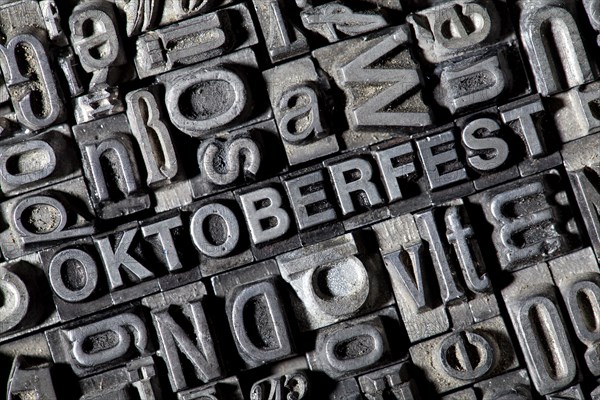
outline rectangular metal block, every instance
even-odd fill
[[[365,236],[357,232],[353,234],[347,234],[277,256],[276,260],[282,277],[287,283],[291,293],[292,307],[301,330],[314,330],[347,319],[362,315],[392,304],[391,290],[385,275],[382,261],[378,255],[369,253],[364,247]]]
[[[336,201],[333,186],[328,177],[327,171],[318,164],[307,168],[298,170],[282,176],[281,178],[288,197],[294,218],[299,230],[300,239],[303,245],[308,245],[320,242],[344,234],[344,227]]]
[[[429,207],[432,203],[425,172],[419,159],[413,143],[405,138],[397,138],[370,147],[371,153],[377,164],[388,203],[388,209],[391,216],[398,216],[410,212]]]
[[[482,208],[486,218],[490,225],[493,248],[496,252],[499,264],[502,269],[513,271],[566,253],[578,247],[581,241],[578,226],[571,210],[569,188],[564,185],[565,179],[559,170],[550,170],[540,174],[520,179],[485,191],[473,196],[471,200]]]
[[[83,168],[94,208],[99,218],[104,219],[111,219],[140,212],[151,207],[150,199],[145,186],[142,182],[139,167],[139,152],[125,114],[118,114],[108,117],[74,126],[73,132],[83,158]],[[105,170],[113,172],[108,175]]]
[[[286,63],[263,72],[280,137],[282,142],[290,165],[295,165],[315,160],[338,152],[340,148],[336,137],[330,130],[328,124],[330,119],[328,114],[325,94],[329,84],[317,73],[312,58],[307,57]]]
[[[258,40],[249,10],[245,4],[240,4],[229,7],[223,8],[213,12],[204,14],[139,35],[136,42],[137,49],[135,63],[139,77],[144,78],[173,70],[179,67],[194,64],[257,44]]]
[[[39,254],[35,253],[10,261],[0,263],[0,294],[4,300],[3,312],[0,322],[0,343],[19,337],[27,335],[54,325],[60,321],[59,315],[52,299],[51,291],[43,273]]]
[[[288,305],[289,298],[283,290],[278,268],[275,260],[267,260],[259,263],[217,275],[211,278],[213,290],[218,299],[218,306],[221,312],[225,311],[235,346],[227,357],[238,369],[246,369],[291,357],[295,353],[294,336],[295,325],[290,317]]]
[[[64,124],[40,132],[20,135],[0,141],[0,195],[11,197],[65,180],[71,179],[81,175],[81,164],[74,140],[69,126]]]
[[[410,29],[405,25],[385,29],[376,33],[338,43],[313,51],[313,56],[328,76],[346,95],[346,116],[350,128],[341,134],[346,148],[351,149],[373,144],[391,138],[394,133],[408,137],[413,133],[422,131],[433,122],[433,111],[422,99],[421,93],[423,81],[417,60],[411,55],[412,42]],[[376,68],[368,67],[377,62],[380,65],[395,66],[392,68]],[[387,89],[381,90],[382,84],[388,84]],[[410,90],[411,96],[406,96]]]
[[[242,211],[249,233],[252,252],[256,260],[268,259],[277,255],[300,247],[301,243],[297,228],[293,220],[289,199],[286,195],[279,177],[248,186],[234,191],[235,197]]]
[[[401,275],[395,272],[393,265],[386,261],[386,266],[389,275],[399,311],[410,341],[415,342],[446,331],[451,327],[445,307],[441,304],[431,304],[428,310],[420,307],[411,293],[409,280],[403,280]],[[387,255],[404,253],[408,256],[404,259],[410,260],[410,266],[406,266],[408,271],[414,271],[415,281],[422,271],[422,260],[424,256],[424,251],[420,249],[422,242],[414,217],[410,214],[398,217],[373,225],[373,229],[376,233],[381,253],[385,260]],[[425,294],[426,286],[434,282],[419,281],[418,287]]]
[[[199,256],[199,269],[204,277],[218,274],[251,263],[255,260],[250,243],[245,222],[240,208],[231,192],[227,192],[195,202],[184,208],[186,219],[189,223],[189,230],[193,244]]]
[[[502,294],[518,338],[533,385],[540,394],[548,394],[567,387],[574,383],[579,377],[578,367],[564,319],[560,310],[556,294],[556,290],[550,271],[545,263],[541,263],[512,273],[513,280],[510,285],[502,289]],[[558,374],[552,371],[562,371]]]
[[[270,60],[274,63],[303,54],[309,51],[309,46],[307,39],[303,33],[292,21],[289,14],[296,9],[296,5],[291,3],[279,0],[252,0],[262,33],[265,39],[268,53]]]
[[[300,18],[305,29],[309,30],[320,37],[321,41],[332,43],[352,37],[368,33],[385,27],[398,20],[401,7],[399,0],[371,0],[354,4],[350,4],[339,1],[334,1],[313,6],[304,7],[300,13]]]
[[[410,348],[411,357],[415,365],[421,369],[428,380],[436,389],[437,393],[441,394],[476,382],[487,376],[497,375],[517,367],[519,363],[509,334],[502,317],[497,317],[471,326],[415,345]],[[465,346],[473,346],[481,356],[476,360],[472,360],[466,353]]]
[[[77,377],[85,377],[125,365],[135,358],[150,355],[154,350],[149,340],[148,328],[150,325],[141,314],[140,310],[132,307],[128,307],[108,313],[96,315],[91,319],[83,319],[45,332],[46,337],[54,363],[69,363],[73,372]]]
[[[255,53],[250,47],[232,53],[157,76],[156,80],[165,90],[165,106],[172,125],[179,130],[193,137],[206,138],[211,134],[221,131],[241,128],[272,118],[272,111],[267,99],[266,89]],[[212,89],[212,96],[198,96],[206,85]],[[215,86],[215,80],[218,76],[217,82],[224,79],[227,84]],[[230,65],[236,65],[231,70]]]
[[[286,164],[281,145],[279,143],[277,127],[274,120],[270,119],[238,129],[234,129],[212,135],[208,139],[199,141],[196,158],[198,163],[188,172],[194,177],[190,180],[193,198],[197,199],[261,181],[278,175],[286,171]]]
[[[355,319],[335,324],[317,331],[314,340],[314,348],[311,340],[312,351],[305,353],[311,370],[324,374],[333,379],[355,376],[364,372],[386,364],[404,354],[406,350],[398,339],[400,326],[396,310],[392,307],[388,307],[377,312]]]
[[[3,222],[4,228],[0,234],[0,248],[5,259],[13,259],[32,252],[51,247],[66,240],[72,240],[88,236],[95,233],[94,214],[91,201],[83,177],[79,177],[39,189],[5,201],[0,204],[0,218]]]

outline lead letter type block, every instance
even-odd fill
[[[586,347],[584,357],[589,371],[595,376],[600,376],[600,331],[596,324],[600,317],[600,276],[598,263],[591,248],[586,248],[577,252],[563,256],[549,262],[551,272],[565,302],[576,336]]]
[[[0,64],[4,78],[18,121],[25,127],[34,131],[42,129],[64,120],[65,115],[64,110],[65,109],[60,90],[53,72],[45,45],[34,33],[21,33],[14,36],[7,42],[0,45]]]
[[[561,183],[561,177],[555,169],[542,174],[522,179],[484,192],[478,200],[483,207],[486,217],[493,227],[492,238],[501,268],[508,270],[515,270],[562,254],[570,250],[579,243],[579,236],[575,222],[572,217],[567,196]]]
[[[204,138],[213,133],[231,128],[245,122],[260,107],[255,103],[263,97],[251,95],[258,94],[259,88],[254,93],[254,74],[257,67],[257,62],[254,53],[251,49],[243,49],[234,53],[159,76],[157,80],[165,86],[165,103],[170,120],[175,127],[190,136]],[[210,93],[209,97],[203,93]]]
[[[388,29],[377,35],[369,36],[353,39],[317,50],[313,53],[320,65],[335,81],[338,86],[343,89],[348,99],[346,113],[351,129],[357,131],[396,131],[405,134],[432,124],[432,115],[430,109],[423,101],[421,95],[422,79],[419,66],[410,53],[410,32],[407,25]]]
[[[283,0],[252,0],[266,44],[270,59],[274,63],[308,52],[309,48],[306,38],[302,32],[290,22],[290,8],[294,7],[293,2]],[[289,3],[289,8],[285,6]]]
[[[324,112],[325,110],[324,97],[319,86],[320,80],[312,60],[307,57],[278,66],[263,73],[268,88],[270,101],[273,108],[279,131],[290,165],[293,165],[309,161],[337,152],[340,149],[335,135],[329,133],[325,124],[327,117]]]
[[[148,335],[144,320],[131,311],[126,311],[119,314],[74,328],[57,328],[45,333],[54,363],[69,363],[77,376],[84,376],[111,368],[116,364],[124,363],[137,355],[144,355],[148,349]]]
[[[143,191],[137,162],[133,136],[131,132],[125,114],[120,114],[99,120],[75,126],[73,131],[83,157],[84,172],[90,191],[93,204],[98,216],[103,219],[109,219],[135,213],[150,207],[150,200],[148,195]]]
[[[414,217],[410,213],[378,224],[373,227],[377,236],[380,250],[390,277],[400,313],[410,340],[412,342],[427,338],[447,331],[451,325],[444,305],[440,302],[433,302],[430,285],[434,282],[425,281],[424,272],[429,261],[426,255],[426,250],[416,224]]]
[[[518,337],[532,381],[538,392],[546,394],[568,387],[575,379],[577,375],[577,365],[570,341],[556,298],[556,292],[548,266],[543,263],[513,273],[513,280],[509,286],[501,291]]]
[[[582,32],[577,20],[574,10],[576,3],[554,0],[519,0],[517,4],[519,12],[520,35],[531,66],[533,70],[537,88],[542,95],[549,95],[593,80],[595,76],[594,66],[588,57],[589,53],[584,44]]]
[[[293,354],[292,334],[284,306],[284,299],[278,287],[279,283],[278,268],[274,261],[269,260],[240,269],[215,276],[211,279],[216,296],[224,299],[228,321],[242,366],[246,368],[251,368],[288,357]]]
[[[382,306],[390,304],[390,291],[384,276],[383,267],[379,256],[360,251],[353,234],[347,234],[278,256],[276,259],[283,277],[293,290],[292,305],[302,330],[313,330],[367,312],[376,310]]]
[[[436,64],[496,42],[500,33],[502,22],[493,1],[489,0],[455,0],[414,13],[407,18],[413,29],[419,46],[425,59],[432,64]]]
[[[150,308],[153,322],[158,336],[159,346],[159,355],[165,360],[172,389],[176,392],[188,388],[193,384],[204,383],[215,379],[221,376],[222,372],[209,327],[202,303],[206,291],[202,283],[195,283],[172,290],[147,297],[142,300],[143,305]],[[181,359],[181,355],[187,359],[192,368],[184,368]],[[193,332],[186,332],[185,326],[189,324],[193,327]],[[184,318],[189,322],[184,325],[180,324],[178,318]]]
[[[596,134],[566,145],[562,153],[565,164],[577,202],[589,236],[591,244],[597,257],[600,259],[600,151],[600,134]]]

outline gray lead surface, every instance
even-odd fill
[[[503,400],[600,399],[600,88],[598,61],[600,2],[591,0],[0,0],[0,387],[8,400]]]

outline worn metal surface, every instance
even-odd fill
[[[0,0],[0,398],[23,400],[600,400],[600,15],[598,0]]]

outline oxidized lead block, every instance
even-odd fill
[[[432,116],[430,108],[422,101],[421,95],[422,79],[419,66],[410,53],[411,38],[409,28],[405,25],[384,30],[377,34],[350,40],[314,51],[313,55],[321,66],[345,93],[347,97],[346,115],[353,135],[363,135],[375,131],[393,132],[406,135],[432,124]],[[371,144],[377,138],[381,141],[384,137],[372,137],[367,134],[367,138],[347,139],[358,141],[359,145],[366,143]],[[350,142],[351,147],[357,147]]]
[[[281,147],[278,143],[278,136],[277,127],[272,119],[243,128],[215,134],[199,142],[196,157],[197,175],[190,180],[193,198],[199,198],[214,194],[229,189],[242,186],[274,176],[281,172],[285,169],[285,160],[282,154]]]
[[[579,237],[577,226],[569,209],[569,200],[558,171],[551,170],[542,174],[530,177],[489,190],[476,196],[476,201],[483,207],[486,217],[493,227],[492,236],[493,242],[501,268],[508,270],[515,270],[565,253],[578,245]]]
[[[325,112],[324,84],[323,79],[319,76],[311,59],[306,57],[263,72],[275,118],[290,166],[317,159],[338,152],[339,148],[336,136],[329,131],[327,124],[328,116]]]
[[[58,312],[62,321],[67,321],[105,309],[112,305],[112,301],[108,293],[108,289],[100,258],[94,248],[91,237],[41,251],[40,255],[43,268],[49,283]]]
[[[345,217],[344,228],[350,230],[384,219],[390,214],[386,206],[381,185],[376,176],[377,172],[369,153],[355,152],[348,152],[342,156],[327,160],[323,163],[326,166],[336,194],[341,214]]]
[[[118,32],[114,8],[113,4],[97,0],[90,0],[78,4],[72,11],[69,21],[69,26],[74,49],[84,70],[92,74],[89,84],[89,93],[74,99],[75,115],[78,124],[115,114],[123,111],[123,105],[119,97],[119,89],[115,84],[130,77],[125,72],[127,60]]]
[[[233,376],[222,380],[215,383],[209,384],[199,387],[178,392],[177,397],[178,400],[218,400],[222,399],[233,400],[243,400],[243,398],[237,377]]]
[[[415,33],[415,37],[424,57],[428,62],[436,64],[481,48],[487,45],[496,43],[505,27],[498,11],[493,1],[489,0],[455,0],[417,12],[407,17],[407,19]]]
[[[307,169],[298,170],[282,177],[283,183],[287,193],[297,226],[300,232],[300,237],[303,244],[315,243],[344,233],[343,223],[338,217],[339,213],[335,203],[335,197],[331,183],[327,179],[327,174],[324,168],[318,165]]]
[[[300,14],[303,26],[307,29],[316,33],[325,38],[328,42],[332,43],[346,38],[360,35],[383,28],[389,25],[389,15],[386,19],[384,4],[388,7],[391,5],[399,7],[399,0],[393,0],[390,2],[380,4],[376,1],[372,2],[375,7],[364,9],[368,4],[346,4],[344,2],[338,1],[327,3],[314,7],[305,7]]]
[[[249,11],[245,5],[241,4],[206,14],[187,20],[141,35],[137,40],[137,51],[135,61],[137,71],[140,78],[144,78],[166,72],[178,67],[193,64],[228,53],[232,51],[257,44],[258,41]]]
[[[430,302],[428,291],[430,283],[425,281],[423,273],[425,268],[425,251],[414,217],[409,214],[374,225],[373,229],[377,236],[379,247],[389,274],[399,310],[410,341],[415,342],[446,331],[450,328],[450,322],[444,305]]]
[[[79,158],[70,128],[66,125],[61,125],[37,134],[21,135],[0,141],[0,194],[10,197],[47,185],[72,178],[81,173]]]
[[[95,232],[92,209],[83,178],[75,178],[13,198],[0,204],[1,217],[6,225],[4,230],[0,234],[0,248],[4,256],[9,259],[15,258],[27,253],[47,247],[59,242],[91,235]]]
[[[372,311],[390,304],[390,293],[380,259],[375,255],[366,253],[366,248],[359,249],[355,239],[364,239],[359,233],[341,236],[276,257],[282,277],[291,287],[294,293],[292,297],[292,305],[301,330],[313,330]]]
[[[124,15],[124,19],[126,22],[126,31],[128,36],[133,36],[158,26],[167,25],[209,11],[232,2],[229,0],[203,1],[196,1],[189,3],[184,2],[181,0],[116,0],[116,5]]]
[[[572,400],[585,400],[584,393],[582,390],[581,386],[578,384],[565,389],[545,396],[545,400],[561,400],[565,399]]]
[[[234,191],[236,199],[241,207],[248,230],[252,246],[252,250],[256,259],[265,259],[300,247],[301,243],[292,219],[288,200],[278,178]]]
[[[510,285],[501,291],[506,304],[521,347],[523,351],[528,369],[532,380],[535,387],[540,394],[547,394],[567,387],[577,379],[578,373],[577,363],[571,346],[571,342],[556,298],[556,292],[549,269],[544,262],[513,273],[513,280]]]
[[[291,22],[292,18],[288,15],[295,6],[289,2],[278,0],[252,0],[258,18],[270,59],[275,63],[308,52],[309,48],[305,35]]]
[[[532,396],[530,381],[526,370],[519,370],[511,372],[474,384],[472,388],[464,389],[442,397],[442,400],[530,400]]]
[[[44,5],[32,0],[21,0],[3,4],[0,8],[0,30],[2,38],[0,49],[0,63],[12,101],[18,122],[27,129],[34,130],[39,130],[63,121],[66,117],[61,92],[53,72],[50,54],[48,50],[46,32],[53,41],[53,33],[47,30],[53,22],[47,21],[43,13]]]
[[[485,270],[485,264],[472,226],[465,208],[459,200],[447,205],[413,215],[408,214],[373,226],[387,270],[390,275],[402,317],[411,341],[416,341],[446,331],[449,327],[448,315],[454,327],[464,327],[493,317],[499,314],[498,304],[491,290],[491,282]],[[432,264],[436,279],[432,280],[429,264]],[[428,247],[430,256],[425,255]],[[447,306],[446,311],[440,303]]]
[[[260,121],[269,118],[271,110],[261,103],[261,95],[265,91],[261,86],[262,80],[256,70],[258,65],[253,49],[243,49],[234,53],[159,76],[157,79],[166,89],[165,102],[170,120],[176,128],[193,137],[205,137],[211,133]]]
[[[72,129],[82,154],[84,171],[96,213],[102,219],[111,219],[139,212],[150,207],[150,200],[142,185],[132,134],[124,114],[120,114],[77,126]]]
[[[314,347],[314,350],[306,354],[311,370],[321,372],[334,379],[356,375],[367,370],[383,365],[397,358],[400,345],[397,340],[399,334],[397,330],[398,318],[395,308],[391,307],[366,316],[348,321],[339,323],[317,331]]]
[[[6,86],[11,98],[18,122],[26,128],[34,131],[42,129],[63,121],[66,117],[61,92],[51,66],[45,42],[35,33],[18,33],[6,42],[0,45],[0,65],[6,81]],[[3,20],[2,10],[0,10],[0,26],[4,25]]]
[[[521,159],[523,153],[513,144],[517,143],[518,137],[511,137],[506,134],[507,129],[501,125],[499,116],[496,108],[492,107],[460,119],[455,122],[461,130],[461,142],[466,153],[466,163],[469,168],[468,173],[472,178],[475,188],[480,190],[520,177],[519,171],[515,162]]]
[[[600,101],[600,95],[598,92],[600,88],[600,81],[595,81],[590,83],[575,87],[565,92],[555,94],[547,99],[548,107],[552,112],[554,122],[559,139],[564,143],[581,138],[590,134],[600,131],[600,117],[598,114],[598,104]]]
[[[83,379],[79,381],[79,390],[82,394],[82,399],[91,400],[112,400],[116,399],[123,400],[158,400],[162,398],[159,383],[159,379],[153,358],[149,356],[130,361],[123,367],[105,372]]]
[[[224,273],[211,278],[212,285],[216,296],[224,300],[228,323],[239,355],[235,356],[238,365],[244,369],[251,368],[291,356],[294,352],[292,338],[293,332],[286,314],[285,304],[286,300],[281,294],[279,287],[280,283],[279,273],[275,261],[269,260],[240,269]]]
[[[57,398],[51,374],[51,364],[47,363],[35,365],[28,365],[32,362],[27,357],[17,356],[14,360],[11,368],[7,392],[7,400],[19,400],[31,396],[45,400],[57,400]]]
[[[69,43],[62,27],[62,22],[56,0],[40,0],[39,5],[46,29],[51,43],[57,46],[68,46]],[[31,21],[27,21],[28,25],[32,22]]]
[[[2,2],[2,6],[0,6],[0,31],[2,34],[3,40],[8,41],[25,30],[36,31],[40,33],[47,33],[45,32],[47,26],[42,8],[36,0],[17,0],[8,2]]]
[[[326,400],[363,400],[360,388],[355,378],[345,378],[347,379],[334,381],[332,390],[327,394]]]
[[[434,92],[434,97],[437,103],[449,110],[451,114],[459,113],[468,108],[496,101],[512,89],[512,69],[508,65],[503,52],[497,52],[475,57],[457,62],[449,62],[438,66],[439,83]]]
[[[151,88],[134,90],[126,95],[127,109],[127,116],[132,132],[136,139],[141,151],[147,175],[146,184],[150,187],[158,187],[170,184],[180,173],[179,164],[173,140],[164,119],[164,113],[156,98],[156,91]]]
[[[432,263],[437,279],[441,301],[446,305],[454,329],[467,326],[493,317],[499,314],[498,306],[479,246],[474,228],[466,209],[461,200],[456,200],[446,205],[413,215],[421,237],[428,247]],[[401,255],[391,255],[390,259],[384,256],[384,260],[391,263],[390,267],[400,271]],[[432,299],[425,296],[425,305],[430,304]],[[462,279],[457,278],[462,274]]]
[[[414,345],[410,349],[411,357],[416,366],[422,369],[430,383],[435,386],[436,390],[440,394],[507,371],[518,366],[518,361],[509,335],[502,317],[497,317],[425,342]]]
[[[212,333],[202,303],[207,291],[202,283],[195,283],[141,299],[142,304],[151,309],[152,319],[157,333],[159,345],[159,354],[164,360],[167,365],[169,380],[174,393],[213,380],[222,376],[221,364],[216,352]],[[191,365],[192,369],[187,368],[184,374],[184,365],[181,360],[180,355],[184,356]],[[193,326],[192,332],[186,329],[189,323]],[[186,324],[181,324],[181,318],[185,318]]]
[[[50,291],[41,271],[39,255],[33,254],[5,263],[0,263],[0,295],[4,301],[0,309],[0,331],[1,339],[5,340],[19,335],[23,335],[35,329],[46,327],[59,321],[56,310],[50,298]]]
[[[598,9],[599,5],[598,0],[583,0],[583,5],[590,23],[596,32],[600,32],[600,14],[598,13]],[[600,36],[598,36],[596,40],[597,44],[600,45]]]
[[[254,257],[250,248],[250,241],[246,233],[247,231],[242,213],[239,206],[235,201],[233,194],[229,192],[221,195],[208,198],[202,201],[193,203],[185,208],[185,212],[189,211],[190,233],[193,244],[200,255],[199,268],[203,276],[209,276],[253,262]]]
[[[517,4],[521,39],[533,70],[537,88],[542,95],[549,95],[593,80],[596,76],[595,65],[589,57],[589,50],[584,43],[581,24],[577,19],[576,4],[570,2],[558,0],[518,0]]]
[[[124,364],[133,358],[148,354],[151,348],[148,342],[148,334],[145,321],[132,310],[126,310],[93,322],[80,323],[75,327],[70,327],[57,328],[46,332],[46,337],[55,363],[66,363],[70,365],[74,373],[78,376],[85,376],[112,368],[120,364]]]
[[[600,317],[600,271],[598,263],[591,248],[586,248],[577,252],[557,258],[549,262],[550,271],[566,305],[576,336],[586,347],[584,358],[589,371],[596,376],[600,376],[600,333],[594,324]]]
[[[600,134],[596,134],[583,139],[567,144],[562,151],[571,184],[593,248],[598,258],[600,258],[600,150]]]
[[[519,138],[521,143],[511,145],[511,151],[519,153],[518,157],[520,161],[519,166],[521,176],[529,176],[554,167],[561,163],[560,155],[556,151],[555,141],[551,139],[555,134],[555,128],[551,121],[551,113],[546,111],[540,95],[534,94],[506,104],[498,109],[503,123],[511,129]]]
[[[411,362],[402,362],[402,363],[390,366],[358,377],[358,381],[362,392],[367,400],[381,400],[385,399],[396,400],[414,400],[420,398],[418,392],[417,386],[410,375]]]
[[[423,171],[429,185],[431,199],[435,203],[439,203],[452,198],[467,196],[474,191],[474,187],[472,183],[468,182],[468,176],[462,159],[459,159],[457,150],[458,144],[454,125],[448,125],[441,127],[425,137],[417,140],[416,145],[421,162],[423,167]]]
[[[254,383],[250,391],[250,400],[256,400],[289,399],[306,400],[310,399],[311,385],[306,371],[298,370],[296,371],[290,371],[282,375],[274,375]],[[313,393],[316,391],[313,388]]]
[[[371,152],[378,165],[384,190],[389,204],[388,208],[392,217],[429,206],[431,202],[426,176],[428,175],[419,161],[413,143],[401,138],[371,147]]]
[[[114,6],[110,3],[99,0],[88,0],[78,4],[72,11],[69,20],[69,26],[71,33],[71,42],[82,66],[85,71],[93,74],[90,83],[90,91],[94,91],[96,86],[102,84],[112,85],[117,82],[111,74],[117,72],[114,68],[124,65],[126,61],[124,50],[117,29],[116,17],[114,11]],[[116,79],[120,80],[121,76]]]

